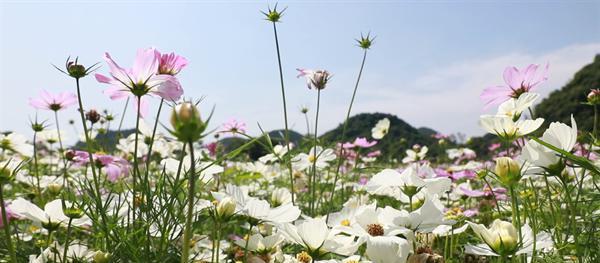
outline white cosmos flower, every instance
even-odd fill
[[[302,221],[298,221],[294,224],[287,223],[280,226],[280,229],[289,241],[302,246],[310,253],[321,253],[323,254],[329,252],[341,255],[351,255],[357,250],[360,243],[356,242],[354,236],[338,235],[340,232],[328,228],[324,218],[309,218]]]
[[[419,161],[424,159],[428,151],[428,147],[426,146],[422,146],[424,147],[415,147],[412,149],[405,150],[407,155],[402,161],[404,163],[409,163]]]
[[[276,250],[279,245],[285,241],[285,237],[278,233],[268,236],[264,236],[259,233],[251,235],[247,241],[244,239],[236,240],[235,242],[239,247],[245,248],[247,243],[247,247],[249,251],[257,252],[259,254],[272,253]]]
[[[568,152],[572,150],[577,141],[577,125],[572,115],[571,118],[571,127],[565,124],[558,122],[551,123],[548,129],[544,133],[541,140]],[[529,140],[523,149],[519,160],[524,160],[538,167],[547,167],[558,162],[560,158],[558,153],[540,144],[533,140]]]
[[[452,221],[446,220],[444,217],[444,207],[438,198],[434,196],[427,195],[422,206],[419,208],[411,212],[403,211],[395,217],[394,223],[412,230],[423,233],[431,233],[437,226],[455,223]]]
[[[226,184],[224,192],[212,192],[212,196],[219,202],[228,197],[231,197],[236,203],[236,213],[240,213],[245,208],[247,203],[251,200],[257,199],[249,196],[247,188],[242,188],[238,186],[230,184]]]
[[[320,145],[315,147],[311,148],[308,154],[304,153],[300,153],[291,160],[295,170],[304,170],[310,168],[315,164],[318,169],[322,169],[328,166],[329,164],[328,162],[336,159],[336,155],[332,149],[323,149]],[[314,155],[316,151],[316,156]]]
[[[544,120],[543,118],[538,118],[534,120],[518,120],[515,122],[512,118],[507,116],[493,115],[482,115],[479,122],[480,126],[488,132],[496,135],[503,138],[508,139],[514,139],[526,135],[535,131],[543,124]]]
[[[36,137],[36,141],[38,142],[42,142],[51,144],[58,143],[59,141],[58,130],[54,129],[50,129],[48,130],[44,130],[37,133]],[[60,138],[63,142],[67,141],[68,139],[67,133],[65,131],[61,131]]]
[[[539,94],[535,93],[522,93],[517,99],[511,98],[500,105],[498,109],[497,115],[507,116],[514,119],[520,117],[521,113],[528,108],[532,106],[539,96]]]
[[[31,157],[33,154],[33,145],[28,143],[26,137],[20,134],[12,133],[7,135],[3,134],[0,134],[0,148],[14,152],[22,155],[26,157]]]
[[[25,199],[19,197],[12,201],[9,207],[11,211],[18,215],[20,217],[33,221],[34,224],[46,227],[52,227],[60,225],[68,225],[69,218],[63,213],[62,200],[58,199],[49,202],[45,205],[43,210],[36,205]],[[86,216],[73,220],[72,224],[76,226],[91,225],[91,220]],[[65,201],[66,206],[71,206],[70,202]]]
[[[381,236],[395,236],[401,234],[411,239],[414,237],[412,231],[398,225],[394,222],[398,216],[402,215],[401,211],[400,211],[388,206],[384,208],[378,208],[374,205],[367,206],[361,207],[355,216],[355,221],[350,226],[340,225],[333,228],[341,232],[353,235],[358,236],[361,243],[367,241],[371,238]]]
[[[517,229],[509,222],[496,219],[488,229],[484,225],[474,223],[467,221],[475,233],[485,244],[473,245],[465,245],[465,253],[479,255],[492,256],[509,255],[515,253],[516,255],[523,254],[531,255],[533,251],[533,232],[530,226],[526,224],[521,227],[521,232],[524,239],[520,242]],[[548,251],[553,249],[553,244],[551,236],[545,232],[539,232],[536,236],[536,250],[543,251]]]
[[[243,214],[247,216],[255,219],[260,222],[279,223],[287,223],[292,222],[300,216],[301,212],[299,208],[290,203],[283,205],[281,205],[275,208],[271,208],[268,202],[264,200],[252,199],[247,202],[242,210]]]
[[[371,131],[372,135],[373,138],[379,140],[383,138],[389,131],[390,125],[390,120],[387,118],[383,118],[385,119],[380,120],[376,123],[375,127],[373,127]]]
[[[396,236],[379,236],[371,238],[367,241],[367,245],[366,254],[373,263],[405,263],[407,259],[411,249],[410,243],[406,240]]]
[[[272,193],[271,198],[271,202],[274,206],[278,206],[287,204],[292,203],[292,196],[290,191],[286,188],[276,188]]]
[[[451,180],[448,178],[439,177],[435,178],[426,178],[424,179],[418,176],[415,166],[410,166],[401,173],[400,173],[392,169],[385,169],[375,175],[366,185],[367,191],[371,194],[389,196],[406,203],[410,202],[410,199],[406,192],[413,191],[417,191],[413,195],[413,201],[424,198],[426,194],[435,195],[439,196],[450,190],[451,184]]]
[[[281,145],[275,145],[273,148],[273,153],[270,153],[263,156],[259,158],[259,161],[263,163],[274,162],[278,160],[284,156],[287,152],[288,151],[287,146]],[[292,144],[290,142],[290,149],[292,148]]]
[[[450,225],[440,225],[434,229],[433,229],[431,233],[442,237],[459,234],[465,232],[469,225],[465,223],[462,227],[454,228]]]

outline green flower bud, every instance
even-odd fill
[[[206,128],[206,123],[201,120],[199,112],[194,104],[190,102],[185,102],[178,105],[173,109],[170,121],[173,128],[172,134],[182,141],[187,142],[199,140],[202,136],[202,134]]]
[[[507,186],[510,186],[518,183],[521,178],[521,168],[519,164],[514,160],[508,157],[500,157],[496,159],[495,173],[498,177],[501,183]]]

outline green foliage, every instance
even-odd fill
[[[581,104],[587,100],[586,95],[594,88],[598,88],[600,84],[600,55],[597,55],[592,63],[584,67],[575,74],[572,80],[559,90],[553,92],[539,104],[535,108],[535,115],[545,118],[545,126],[549,125],[549,123],[557,121],[569,124],[571,113],[577,122],[578,129],[581,131],[592,131],[594,113],[592,106]]]

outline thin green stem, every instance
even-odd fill
[[[287,112],[287,108],[285,92],[283,74],[281,58],[279,45],[277,31],[276,22],[273,22],[273,26],[277,55],[279,72],[282,97],[284,116],[285,131],[284,136],[287,149],[287,165],[289,173],[290,179],[290,188],[292,203],[295,204],[294,178],[291,160],[289,133],[288,121]]]
[[[80,87],[79,78],[75,78],[80,116],[84,130],[89,161],[89,166],[92,172],[95,193],[96,209],[96,213],[100,215],[102,220],[101,224],[104,228],[105,234],[108,238],[109,233],[106,222],[107,222],[106,215],[103,210],[103,205],[101,199],[99,180],[98,176],[96,172],[91,145],[91,141],[84,113],[84,110],[82,102]],[[105,245],[108,247],[108,244]]]
[[[34,168],[34,174],[36,178],[37,195],[41,196],[41,190],[39,172],[38,162],[37,151],[37,141],[36,143],[37,135],[37,131],[34,131],[33,142],[33,148]]]
[[[341,136],[340,141],[343,145],[345,139],[348,123],[355,98],[365,64],[368,49],[364,49],[362,61],[353,92],[344,123]],[[332,210],[334,198],[335,192],[335,188],[337,181],[339,177],[340,169],[344,159],[343,147],[341,147],[337,162],[336,169],[332,186],[330,199],[329,202],[329,206],[328,210]],[[327,220],[330,213],[327,213]]]
[[[245,240],[246,242],[244,248],[244,263],[247,263],[248,261],[248,246],[250,239],[250,238],[252,234],[252,229],[254,225],[252,224],[251,223],[247,233],[247,239]]]
[[[133,182],[133,188],[132,186],[134,200],[133,205],[133,219],[134,225],[136,220],[136,209],[137,203],[134,199],[138,198],[137,193],[137,180],[139,176],[138,152],[139,134],[139,124],[141,117],[141,112],[140,108],[141,104],[141,96],[137,98],[136,123],[135,128],[135,135],[133,161],[133,174],[132,178]]]
[[[11,259],[11,261],[15,263],[17,262],[17,258],[15,249],[12,243],[12,240],[10,230],[10,223],[8,220],[8,218],[5,205],[3,193],[3,186],[1,182],[0,184],[0,207],[2,211],[2,218],[3,226],[5,237],[7,243],[8,249]]]
[[[195,165],[195,159],[194,155],[193,142],[189,140],[188,144],[190,153],[190,163],[188,192],[187,201],[187,210],[186,221],[184,230],[183,245],[183,249],[182,253],[181,262],[184,263],[188,262],[189,258],[190,241],[192,234],[192,221],[194,204],[195,190],[195,182],[196,178]]]
[[[125,115],[127,108],[129,103],[130,97],[127,97],[123,111],[121,115],[121,116],[117,132],[117,137],[120,138],[121,136],[121,130]]]
[[[66,234],[64,247],[63,254],[63,261],[61,262],[67,262],[67,255],[69,244],[70,241],[69,241],[72,225],[72,220],[74,219],[70,217],[68,223],[67,228],[67,232]]]
[[[317,89],[317,105],[315,118],[314,139],[313,152],[313,156],[312,165],[312,180],[311,193],[312,191],[311,198],[311,214],[315,217],[315,211],[316,189],[316,182],[317,168],[316,164],[319,157],[317,152],[318,140],[318,125],[320,106],[321,89]]]

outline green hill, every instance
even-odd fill
[[[401,119],[394,115],[382,113],[362,113],[352,117],[348,120],[348,124],[345,141],[351,141],[358,137],[365,137],[372,141],[371,130],[380,119],[387,118],[390,120],[390,128],[389,132],[377,145],[372,148],[374,150],[381,150],[384,155],[384,159],[391,158],[401,159],[405,155],[404,151],[409,147],[415,144],[426,145],[430,148],[431,155],[437,155],[437,140],[430,135],[438,132],[428,128],[416,128],[410,125]],[[343,123],[336,128],[327,132],[321,136],[321,140],[325,143],[332,144],[341,140],[341,136],[343,128]]]
[[[559,90],[554,91],[545,99],[535,107],[535,112],[536,116],[540,116],[546,119],[545,126],[552,122],[557,121],[570,124],[570,116],[572,113],[577,122],[578,129],[581,131],[591,131],[593,124],[593,108],[581,103],[586,101],[587,94],[594,88],[600,88],[600,55],[597,55],[592,63],[585,66],[575,74],[572,80]]]

